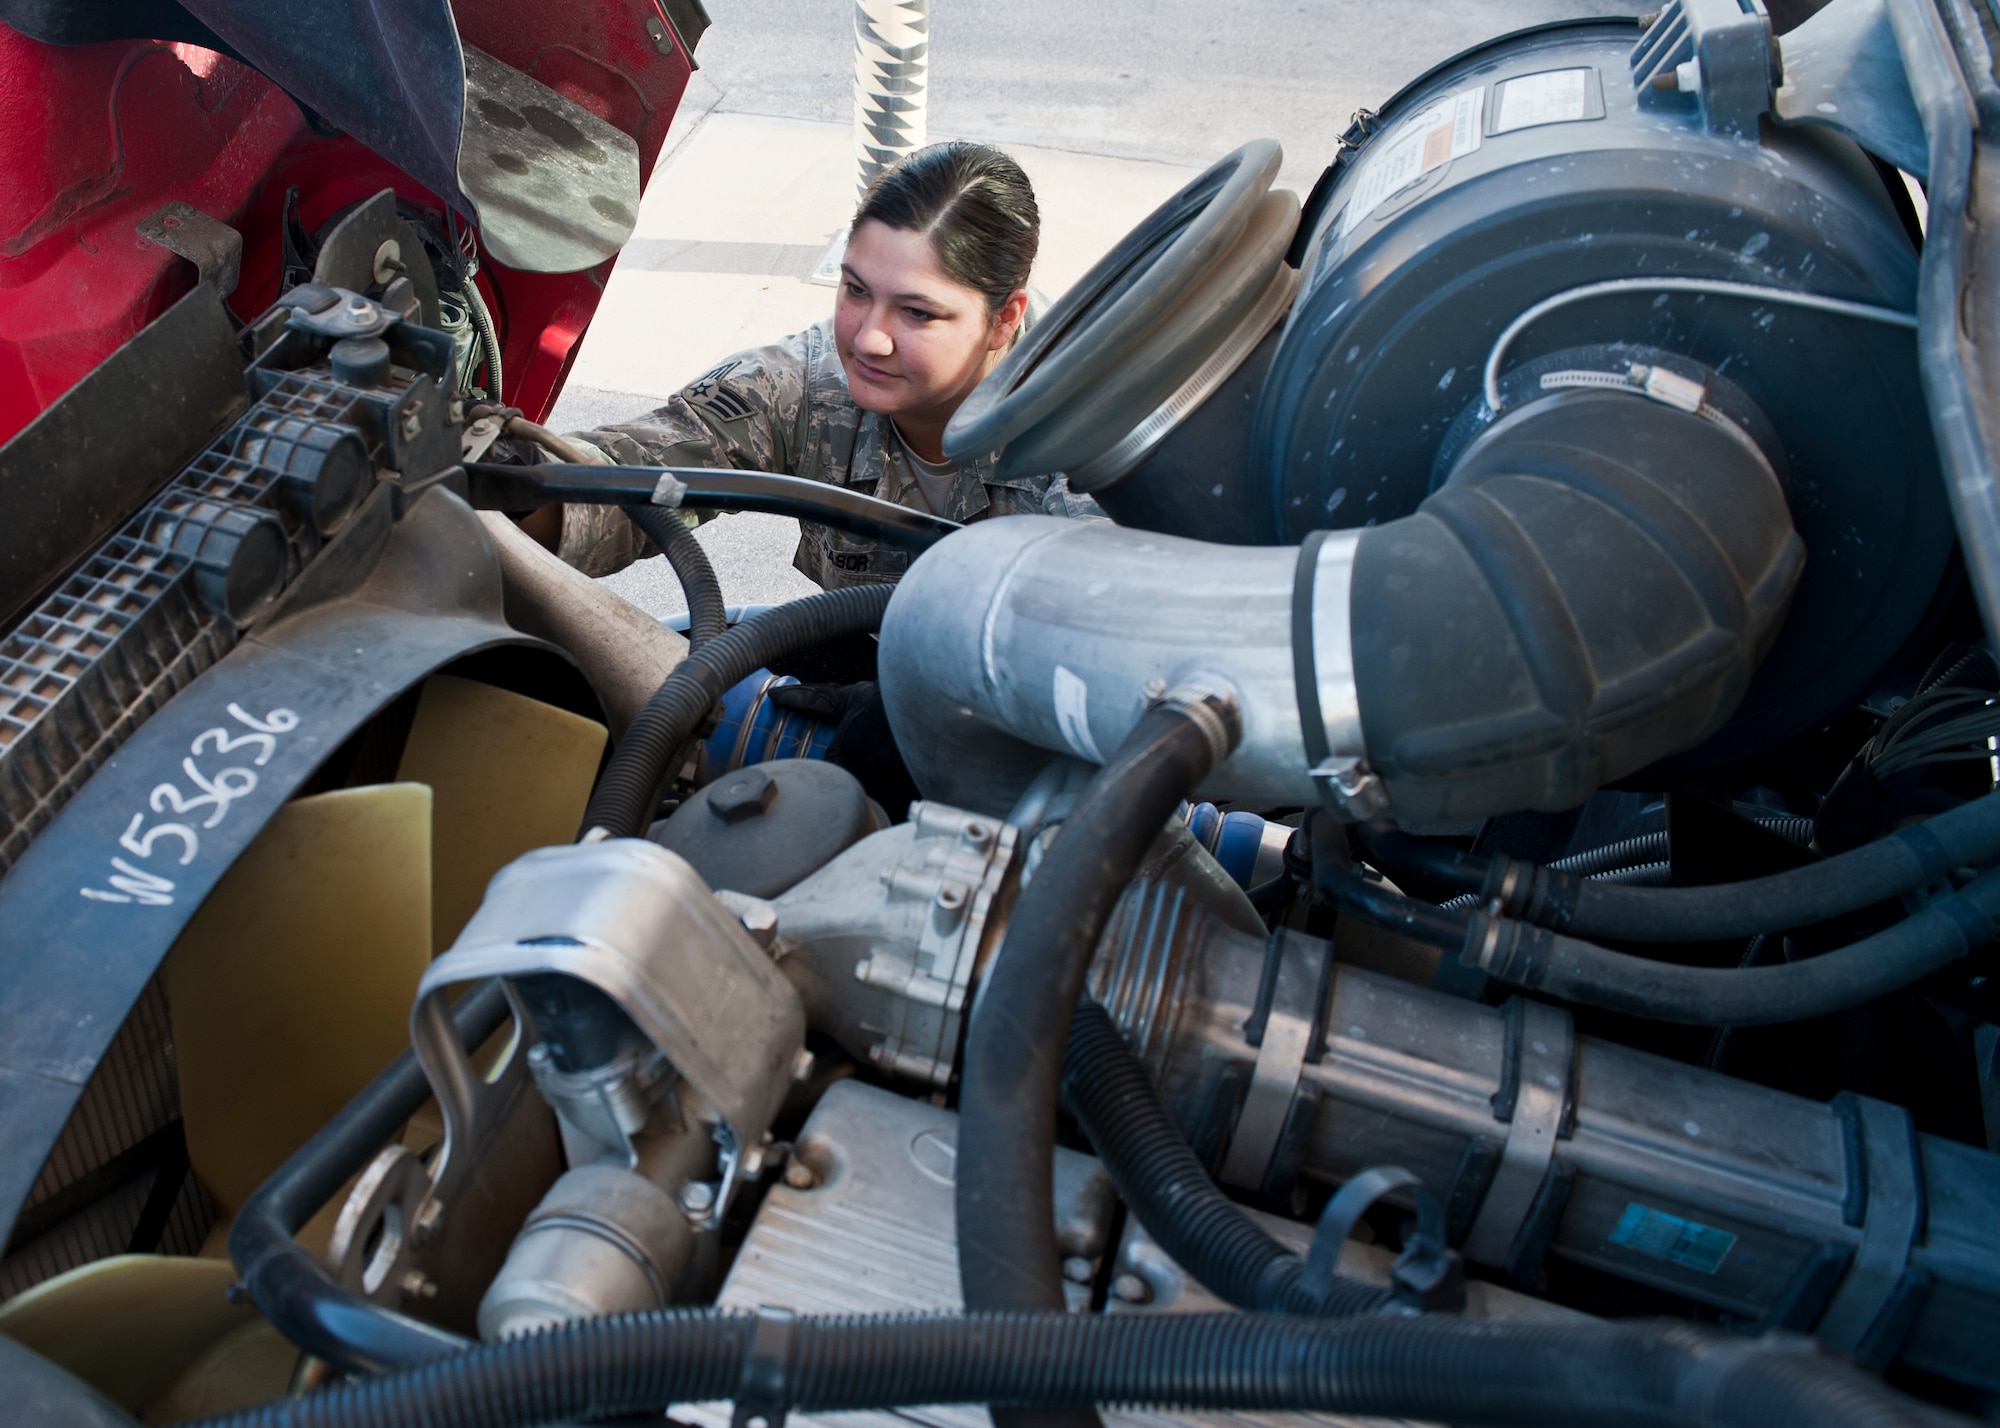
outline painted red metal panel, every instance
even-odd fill
[[[280,228],[286,190],[299,188],[301,221],[310,232],[383,187],[435,213],[439,200],[393,165],[346,137],[314,133],[293,101],[255,71],[205,49],[140,40],[71,47],[46,46],[0,26],[0,441],[4,441],[193,285],[194,268],[136,235],[135,225],[171,200],[183,200],[244,233],[241,282],[230,302],[240,316],[254,315],[275,299],[282,252]],[[692,69],[684,52],[661,53],[646,28],[653,0],[607,0],[555,7],[540,0],[464,0],[455,8],[464,41],[522,69],[636,138],[643,176],[649,177]],[[611,264],[578,274],[527,274],[484,262],[480,279],[502,337],[509,400],[538,418],[552,405],[597,305]]]

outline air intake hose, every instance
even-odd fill
[[[999,814],[1052,752],[1099,761],[1134,727],[1152,688],[1201,669],[1226,677],[1241,694],[1244,740],[1202,786],[1204,796],[1276,802],[1318,801],[1311,770],[1338,759],[1353,786],[1404,819],[1454,819],[1577,805],[1600,785],[1700,742],[1728,720],[1778,631],[1805,558],[1771,460],[1734,424],[1618,390],[1578,389],[1543,398],[1501,418],[1474,443],[1416,513],[1380,526],[1332,532],[1295,550],[1215,546],[1090,522],[1019,518],[967,527],[913,564],[885,616],[880,678],[891,723],[918,785],[930,797]]]

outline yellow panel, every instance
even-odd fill
[[[601,724],[511,692],[451,676],[434,676],[426,683],[398,771],[398,779],[429,784],[435,795],[432,849],[434,949],[446,949],[479,906],[491,876],[513,859],[535,848],[574,841],[601,758],[607,733]]]
[[[206,1352],[246,1325],[263,1323],[254,1309],[229,1304],[225,1291],[236,1275],[231,1264],[213,1260],[128,1254],[90,1263],[33,1287],[0,1306],[0,1332],[60,1365],[130,1411],[137,1411],[180,1379]]]
[[[146,1423],[171,1423],[236,1411],[277,1399],[287,1393],[301,1358],[301,1350],[287,1341],[269,1321],[259,1317],[215,1341],[180,1374],[169,1389],[149,1401],[142,1416]]]
[[[182,934],[165,967],[190,1161],[225,1215],[232,1215],[263,1180],[408,1045],[408,1013],[430,952],[430,790],[418,783],[396,783],[325,793],[288,803],[237,861]]]

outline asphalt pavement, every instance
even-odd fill
[[[1278,183],[1306,193],[1358,107],[1376,107],[1421,72],[1482,39],[1551,20],[1655,8],[1651,0],[1434,0],[1420,5],[1366,0],[1253,0],[1078,4],[1073,0],[930,0],[929,139],[970,138],[1002,145],[1029,170],[1044,212],[1044,252],[1034,282],[1052,297],[1196,170],[1252,137],[1277,137],[1287,155]],[[849,0],[709,0],[713,24],[642,208],[639,229],[620,262],[550,424],[567,431],[635,417],[730,352],[792,332],[831,311],[832,290],[806,278],[850,213],[855,190],[852,133],[853,7]],[[776,517],[728,516],[699,531],[732,605],[794,598],[815,588],[789,568],[796,525]],[[685,609],[672,575],[657,558],[610,579],[611,586],[659,616]]]

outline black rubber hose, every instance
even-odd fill
[[[992,1400],[1041,1409],[1096,1403],[1327,1413],[1548,1428],[1930,1428],[1969,1421],[1908,1398],[1801,1339],[1747,1340],[1689,1324],[1649,1322],[1558,1324],[1437,1318],[1317,1320],[1241,1314],[1071,1315],[1065,1313],[805,1318],[671,1310],[573,1323],[477,1348],[388,1378],[340,1386],[205,1420],[189,1428],[490,1428],[659,1411],[672,1403],[722,1400],[759,1384],[774,1388],[751,1411],[829,1412]]]
[[[1394,1302],[1391,1290],[1340,1278],[1314,1285],[1305,1274],[1305,1261],[1260,1228],[1215,1185],[1164,1104],[1145,1067],[1101,1005],[1085,1000],[1078,1008],[1069,1035],[1062,1082],[1064,1100],[1085,1131],[1130,1210],[1167,1254],[1216,1296],[1240,1308],[1298,1315],[1342,1316],[1377,1312]]]
[[[1380,854],[1386,868],[1413,867],[1425,876],[1477,893],[1481,902],[1498,901],[1503,915],[1583,937],[1646,942],[1722,941],[1787,930],[1834,918],[1948,879],[1959,868],[1982,868],[2000,860],[2000,795],[1987,795],[1863,846],[1796,870],[1738,882],[1690,888],[1642,888],[1586,879],[1578,874],[1499,857],[1485,858],[1379,826],[1364,831],[1364,845]]]
[[[625,507],[627,515],[662,552],[681,585],[689,610],[688,642],[690,654],[728,629],[722,586],[699,541],[675,512],[649,504]]]
[[[1473,917],[1461,960],[1495,978],[1568,1001],[1658,1020],[1705,1026],[1749,1026],[1798,1022],[1858,1006],[1910,985],[1991,943],[2000,931],[2000,871],[1993,870],[1956,892],[1944,895],[1896,925],[1834,951],[1780,965],[1725,968],[1690,967],[1622,953],[1521,923]]]
[[[1437,908],[1366,883],[1353,871],[1315,857],[1315,885],[1333,906],[1364,921],[1458,954],[1462,964],[1495,979],[1569,1001],[1651,1019],[1696,1025],[1769,1025],[1801,1021],[1849,1009],[1905,987],[1989,944],[2000,932],[2000,870],[1986,873],[1961,890],[1942,895],[1902,922],[1835,951],[1782,965],[1729,968],[1691,967],[1618,952],[1514,918]]]
[[[1145,714],[1085,791],[1017,903],[998,954],[985,975],[973,1008],[963,1056],[955,1199],[960,1281],[966,1306],[976,1310],[1061,1310],[1065,1302],[1054,1225],[1053,1156],[1063,1059],[1069,1030],[1093,954],[1115,904],[1176,807],[1241,738],[1234,701],[1196,689],[1183,700],[1172,691]],[[1001,1407],[997,1421],[1014,1418]]]
[[[519,466],[476,462],[465,464],[471,503],[475,508],[515,512],[529,511],[551,502],[760,512],[792,516],[916,554],[960,528],[958,523],[829,483],[773,473],[702,468],[552,463]],[[669,482],[666,502],[657,499],[664,477]]]
[[[1323,814],[1315,814],[1304,829],[1309,849],[1312,886],[1335,908],[1364,922],[1429,945],[1455,949],[1463,944],[1469,922],[1468,915],[1399,894],[1387,886],[1371,882],[1333,856],[1339,827]],[[1292,857],[1291,844],[1287,846],[1288,864]]]
[[[468,1344],[464,1338],[366,1301],[337,1284],[314,1256],[294,1239],[296,1232],[318,1213],[428,1099],[432,1091],[413,1051],[405,1050],[252,1194],[235,1217],[228,1236],[229,1254],[256,1305],[287,1340],[348,1372],[379,1373],[462,1351]],[[508,1003],[499,982],[488,982],[461,999],[452,1013],[467,1048],[481,1045],[507,1019]]]
[[[779,605],[739,624],[698,649],[673,670],[625,731],[590,798],[581,829],[585,833],[600,826],[614,836],[637,836],[644,833],[674,752],[699,729],[714,704],[738,681],[782,656],[840,636],[872,632],[879,627],[894,586],[873,584],[832,591]]]

